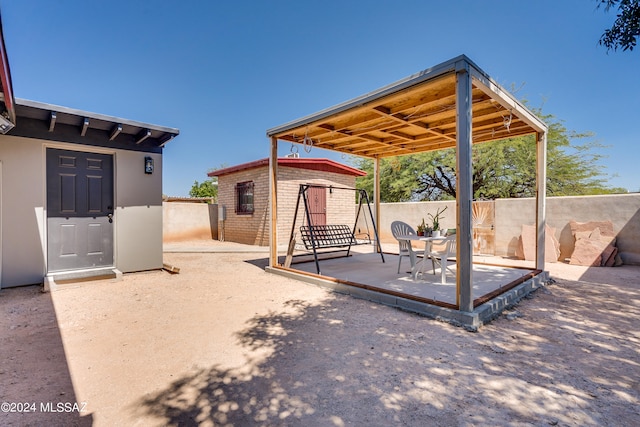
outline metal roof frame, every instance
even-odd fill
[[[382,88],[318,112],[267,130],[267,136],[299,144],[310,144],[317,147],[365,157],[378,158],[454,147],[456,139],[456,114],[455,103],[456,73],[466,69],[472,77],[472,99],[474,143],[489,141],[547,131],[547,125],[504,89],[464,54],[450,60],[412,75]]]

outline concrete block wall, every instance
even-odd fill
[[[581,222],[610,220],[613,224],[617,239],[617,246],[624,263],[640,265],[640,192],[631,194],[563,197],[547,197],[546,202],[546,219],[549,226],[556,229],[555,237],[559,240],[561,253],[559,260],[565,260],[573,251],[574,243],[569,224],[571,220]],[[530,225],[535,223],[535,199],[531,198],[521,199],[499,199],[495,201],[495,256],[515,256],[515,251],[523,224]],[[380,208],[381,214],[379,227],[382,242],[395,242],[391,234],[390,225],[393,220],[401,220],[415,227],[430,213],[435,213],[437,209],[447,206],[441,228],[455,228],[456,224],[455,201],[437,202],[383,203]]]
[[[571,220],[579,222],[600,221],[611,221],[617,236],[616,244],[620,252],[620,256],[625,264],[640,264],[640,194],[636,193],[629,194],[586,196],[548,197],[546,207],[546,219],[549,226],[556,229],[555,236],[560,244],[560,261],[570,258],[574,248],[574,241],[569,224]],[[495,201],[496,217],[496,255],[505,256],[513,256],[521,230],[523,224],[533,225],[535,221],[535,198],[525,199],[499,199]]]
[[[547,224],[556,230],[555,236],[560,243],[560,261],[568,258],[573,251],[574,244],[569,225],[570,220],[581,222],[611,220],[617,235],[617,246],[624,263],[640,265],[640,192],[620,195],[557,197],[547,197]],[[227,219],[224,223],[225,240],[255,245],[269,245],[268,198],[268,168],[260,168],[222,177],[219,181],[219,202],[227,206]],[[355,181],[352,176],[318,171],[302,171],[295,168],[281,167],[279,171],[278,198],[278,245],[286,245],[289,239],[300,183],[308,183],[339,186],[353,188]],[[535,224],[535,198],[518,199],[499,199],[495,201],[495,256],[514,257],[522,226]],[[165,207],[164,224],[165,239],[192,238],[216,238],[214,227],[219,223],[211,219],[217,212],[216,205],[205,205],[170,203],[174,207],[169,212]],[[437,202],[381,203],[381,216],[378,226],[382,242],[395,243],[390,229],[391,221],[401,220],[416,228],[423,218],[428,222],[428,214],[447,207],[441,222],[442,228],[456,228],[455,201]],[[356,212],[354,191],[336,190],[331,194],[327,191],[327,224],[353,224]],[[255,186],[255,211],[253,215],[235,215],[234,210],[235,183],[253,179]],[[374,233],[367,215],[368,224],[361,214],[357,226],[360,230]],[[304,220],[304,210],[301,204],[295,228],[296,234]],[[180,215],[185,215],[191,219],[176,219]],[[206,230],[207,214],[211,225]],[[179,205],[191,205],[181,210]],[[201,211],[189,213],[189,209]],[[205,215],[205,208],[210,211]]]
[[[417,202],[395,203],[382,203],[380,207],[381,211],[381,216],[378,227],[379,227],[380,238],[382,242],[394,242],[395,240],[392,235],[391,230],[391,223],[397,220],[405,222],[415,229],[424,220],[427,225],[431,225],[429,214],[435,215],[438,210],[446,209],[441,215],[440,225],[442,229],[452,228],[456,228],[456,220],[455,201],[439,201],[437,202]],[[359,226],[363,223],[359,220]]]
[[[531,225],[535,224],[536,216],[536,207],[534,198],[524,198],[520,199],[498,199],[494,201],[495,203],[495,255],[508,257],[515,256],[515,252],[518,244],[522,229],[522,225]],[[552,227],[556,227],[550,223],[549,215],[547,213],[547,224]],[[547,198],[547,207],[551,199]]]
[[[218,215],[217,204],[182,202],[163,202],[163,242],[168,242],[198,239],[218,239]]]
[[[552,197],[547,199],[547,221],[550,226],[557,228],[556,237],[560,240],[561,250],[560,260],[568,257],[573,252],[574,242],[569,225],[571,219],[579,222],[612,220],[617,239],[616,245],[624,263],[640,265],[640,193],[632,193],[630,194],[572,197]]]

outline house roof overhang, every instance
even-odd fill
[[[116,117],[18,98],[15,103],[17,119],[16,126],[6,134],[10,135],[57,141],[141,151],[160,152],[165,144],[179,134],[179,129],[150,124]]]
[[[347,175],[356,176],[362,176],[367,175],[365,171],[342,164],[326,158],[278,158],[278,166],[283,167],[289,167],[301,169],[312,170],[337,173]],[[210,177],[219,177],[233,173],[261,167],[269,167],[269,158],[259,160],[212,171],[207,174]]]
[[[4,40],[1,17],[0,18],[0,100],[4,105],[6,111],[0,111],[0,133],[10,135],[56,141],[134,150],[138,151],[161,152],[164,145],[180,133],[178,129],[160,126],[44,103],[14,98],[10,68]]]
[[[462,55],[360,97],[268,130],[267,137],[365,157],[376,158],[410,154],[455,147],[457,138],[456,131],[457,108],[456,101],[456,80],[459,72],[468,72],[472,79],[472,97],[471,106],[473,143],[478,143],[542,132],[546,132],[547,126],[520,102],[505,90],[468,58]]]

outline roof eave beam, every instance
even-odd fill
[[[88,118],[84,118],[83,124],[81,132],[81,136],[84,137],[86,134],[87,130],[89,127],[89,120]]]
[[[176,135],[174,134],[168,133],[170,134],[166,134],[162,139],[161,137],[159,147],[163,148],[167,143],[173,139]]]
[[[57,117],[57,115],[55,111],[51,111],[50,114],[50,119],[48,132],[52,132],[54,131]]]
[[[122,124],[118,124],[112,129],[109,140],[112,141],[121,133],[123,129]]]
[[[147,129],[138,134],[138,138],[135,143],[138,145],[140,144],[151,136],[152,133],[150,129]]]

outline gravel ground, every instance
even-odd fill
[[[586,269],[559,264],[548,265],[554,284],[546,286],[474,334],[447,324],[263,272],[266,254],[228,251],[208,253],[165,253],[165,261],[182,269],[179,274],[156,271],[124,275],[123,281],[108,280],[68,284],[51,293],[41,293],[37,286],[0,290],[0,402],[4,402],[0,425],[34,425],[159,426],[163,425],[308,426],[566,426],[631,426],[640,424],[640,267]]]

